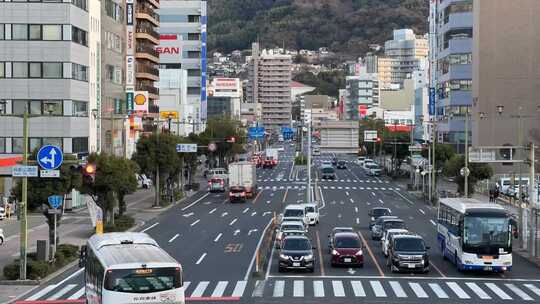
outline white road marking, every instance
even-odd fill
[[[430,220],[430,221],[433,226],[437,226],[436,222],[435,222],[432,220]]]
[[[336,281],[332,281],[332,285],[335,298],[336,297],[345,297],[345,293],[342,281],[340,281],[334,280]]]
[[[441,287],[439,284],[435,283],[430,283],[428,284],[432,290],[437,296],[439,298],[441,298],[448,299],[449,297],[446,293]]]
[[[376,297],[387,297],[387,295],[385,291],[382,286],[382,284],[378,281],[370,281],[370,284],[374,292]]]
[[[189,205],[181,209],[183,211],[187,210],[188,209],[199,202],[205,198],[210,194],[208,193],[207,193]]]
[[[192,226],[193,226],[200,222],[200,219],[197,220],[191,224],[189,225]]]
[[[37,300],[54,289],[59,285],[55,284],[54,285],[50,285],[44,288],[32,296],[25,300],[30,301],[35,301]]]
[[[222,237],[222,233],[219,233],[215,239],[214,238],[214,242],[220,241],[218,240]]]
[[[191,293],[191,297],[202,297],[204,293],[204,292],[209,284],[209,281],[201,281],[196,287],[192,294]]]
[[[85,293],[85,287],[83,287],[80,289],[75,293],[69,297],[68,296],[68,300],[73,300],[80,299]]]
[[[351,197],[350,199],[350,202],[353,203],[354,203],[354,201]]]
[[[210,212],[209,210],[209,214],[215,213],[214,212],[218,209],[216,208],[212,209]]]
[[[470,299],[470,296],[455,282],[447,282],[448,287],[461,299]]]
[[[245,213],[251,208],[247,208],[243,210],[243,213]]]
[[[418,209],[420,213],[421,213],[425,215],[425,213],[422,209]]]
[[[360,222],[359,218],[356,218],[356,223],[357,225],[361,223]]]
[[[299,280],[295,280],[293,283],[293,297],[304,297],[304,282]]]
[[[222,297],[228,284],[228,281],[219,281],[216,287],[211,295],[211,297]]]
[[[283,297],[284,295],[284,291],[285,281],[281,280],[276,280],[278,281],[275,281],[273,292],[273,297]]]
[[[373,196],[375,196],[377,195],[373,192],[371,192]]]
[[[347,196],[349,196],[349,192],[347,191],[345,192]]]
[[[141,231],[141,232],[145,232],[151,229],[152,228],[153,228],[158,225],[159,225],[159,222],[157,222]]]
[[[384,201],[381,199],[379,199],[379,202],[382,204],[384,204]]]
[[[207,253],[203,253],[199,259],[197,260],[196,265],[198,265],[202,262],[205,257],[206,257]]]
[[[389,283],[397,298],[406,298],[407,296],[407,295],[399,283],[400,282],[394,281],[390,281]]]
[[[258,213],[256,212],[252,212],[251,215],[252,217],[256,215]]]
[[[496,285],[493,283],[485,283],[486,286],[491,290],[498,296],[502,299],[505,300],[511,300],[512,298],[505,292]]]
[[[229,226],[232,226],[237,220],[237,218],[234,219],[230,222]]]
[[[362,285],[361,281],[351,281],[351,285],[353,289],[354,295],[357,297],[365,297],[366,295],[366,294]]]
[[[532,284],[524,284],[525,288],[526,287],[538,296],[540,296],[540,289],[534,285]]]
[[[177,234],[171,238],[168,242],[170,243],[174,241],[175,239],[179,237],[179,234]]]
[[[532,298],[522,290],[517,287],[516,285],[512,284],[505,284],[506,288],[507,286],[508,288],[522,299],[527,301],[531,301],[534,299]]]
[[[423,289],[419,283],[409,283],[409,285],[418,298],[428,298],[428,296],[424,289]]]
[[[56,300],[77,286],[76,284],[69,284],[57,292],[53,295],[46,299],[49,301],[52,300]]]
[[[247,283],[247,281],[238,281],[236,284],[236,285],[231,296],[234,297],[242,297],[246,287]]]
[[[318,280],[313,282],[314,296],[315,297],[323,297],[325,296],[324,287],[323,281]]]
[[[491,297],[479,287],[476,283],[471,282],[467,282],[465,283],[479,298],[484,299],[491,299]]]
[[[251,270],[255,261],[257,253],[259,250],[261,246],[262,241],[266,231],[272,222],[274,220],[272,219],[271,218],[262,233],[256,248],[254,252],[248,268],[245,274],[244,279],[246,281],[248,280],[250,273],[251,275]]]

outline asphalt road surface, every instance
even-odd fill
[[[263,277],[252,278],[256,250],[265,228],[270,222],[274,213],[279,213],[286,204],[305,202],[307,174],[305,168],[293,168],[294,150],[286,143],[286,151],[280,155],[279,166],[273,169],[258,170],[259,194],[247,203],[229,204],[225,194],[199,193],[181,206],[176,206],[143,227],[143,231],[155,238],[162,247],[183,264],[187,302],[211,303],[234,301],[241,303],[389,303],[516,303],[540,303],[540,268],[515,254],[512,271],[500,274],[458,272],[453,264],[444,260],[436,245],[436,210],[409,196],[406,191],[386,177],[368,177],[351,156],[342,158],[348,160],[347,169],[337,170],[336,181],[319,181],[316,168],[321,161],[331,159],[333,155],[325,154],[316,157],[312,172],[315,183],[312,194],[320,201],[321,215],[320,224],[310,228],[308,234],[316,248],[316,267],[314,273],[290,272],[278,273],[277,250],[268,253],[271,259]],[[393,214],[405,220],[408,229],[422,235],[430,247],[431,271],[426,274],[392,274],[387,267],[378,242],[370,239],[367,210],[375,206],[385,206],[392,209]],[[335,226],[353,226],[361,236],[365,247],[363,268],[331,267],[328,249],[328,235]],[[80,303],[84,297],[82,269],[71,269],[58,279],[43,286],[25,297],[24,301]]]

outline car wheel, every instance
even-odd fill
[[[4,239],[0,237],[0,245],[3,245],[4,240],[2,240]]]
[[[443,260],[447,260],[447,258],[445,254],[445,246],[444,242],[441,242],[441,251]]]

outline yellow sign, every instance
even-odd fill
[[[160,113],[160,117],[163,119],[178,119],[178,112],[174,111],[161,111]]]
[[[134,103],[137,105],[141,106],[145,104],[147,99],[145,95],[143,94],[137,94],[134,98]]]
[[[97,222],[96,220],[96,234],[101,235],[103,234],[103,221],[98,220]]]

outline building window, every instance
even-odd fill
[[[72,4],[76,6],[77,7],[81,8],[82,10],[87,11],[87,0],[71,0]],[[56,0],[59,2],[62,0]]]
[[[29,78],[41,78],[42,76],[42,66],[40,62],[30,62],[29,65]]]
[[[200,76],[201,74],[200,69],[188,69],[188,76]]]
[[[72,65],[72,79],[84,81],[88,81],[87,73],[88,71],[88,67],[78,64],[74,63]]]
[[[200,39],[200,33],[188,33],[188,40],[193,41],[199,41]]]
[[[34,24],[30,24],[29,27],[29,40],[42,40],[41,29],[41,25]]]
[[[63,143],[62,138],[43,138],[42,140],[42,144],[45,145],[51,145],[59,147],[63,150]]]
[[[4,40],[5,38],[5,26],[4,24],[0,24],[0,40]]]
[[[28,114],[39,115],[56,115],[60,116],[63,115],[63,102],[60,100],[30,100],[32,101],[24,100],[12,100],[12,113],[16,115],[23,115],[28,108]],[[50,108],[53,111],[48,112]]]
[[[62,26],[60,25],[43,25],[42,30],[43,40],[56,41],[62,40]]]
[[[28,25],[26,24],[13,24],[12,27],[12,40],[28,40]]]
[[[189,15],[188,18],[188,22],[191,23],[196,23],[200,22],[200,16],[198,15]]]
[[[36,149],[40,148],[42,146],[42,142],[41,138],[29,138],[29,152],[31,152],[35,150]]]
[[[23,138],[12,138],[12,153],[17,154],[22,154],[23,152]]]
[[[200,87],[188,87],[187,94],[190,95],[200,95]]]
[[[124,11],[120,5],[116,3],[111,0],[106,0],[105,4],[106,14],[113,19],[118,22],[122,22],[123,20]]]
[[[5,62],[0,62],[0,78],[5,78]]]
[[[12,65],[12,77],[15,78],[28,78],[28,63],[26,62],[13,62]]]
[[[76,138],[72,138],[72,152],[75,153],[83,153],[88,152],[88,138],[86,137],[80,137]]]
[[[193,59],[200,58],[200,51],[188,51],[188,58]]]
[[[2,154],[6,153],[6,138],[0,138],[0,154]]]
[[[73,101],[72,104],[72,116],[81,117],[88,117],[88,103],[83,101]]]
[[[72,27],[72,41],[79,44],[86,46],[88,46],[87,32],[77,27],[73,26]]]
[[[107,48],[111,50],[115,51],[119,53],[122,52],[122,40],[120,36],[110,32],[105,32],[105,37],[107,44]]]
[[[63,64],[60,62],[44,62],[43,65],[43,78],[62,78],[63,76],[63,68],[62,70]]]
[[[43,114],[51,115],[55,116],[59,116],[63,115],[63,101],[61,100],[44,100],[46,101],[42,101],[42,106]]]

